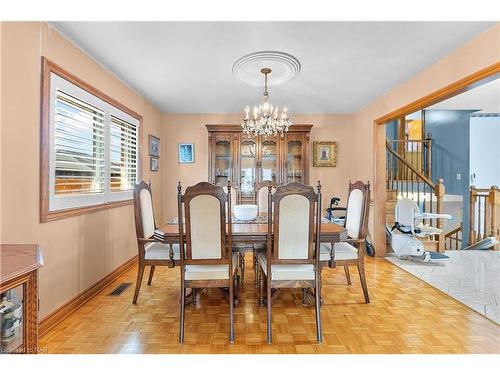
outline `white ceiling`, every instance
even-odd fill
[[[259,104],[262,89],[244,84],[232,75],[231,69],[234,62],[242,56],[255,51],[275,50],[289,53],[299,59],[302,69],[297,77],[283,85],[271,87],[269,101],[276,106],[286,104],[292,113],[352,113],[406,80],[495,24],[494,22],[52,22],[51,24],[125,82],[150,100],[164,112],[187,113],[239,112],[248,104]]]
[[[496,79],[446,100],[429,107],[428,109],[451,110],[471,110],[476,109],[488,113],[500,113],[500,79]]]

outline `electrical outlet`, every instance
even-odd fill
[[[457,173],[456,176],[456,180],[459,181],[461,180],[461,173]]]

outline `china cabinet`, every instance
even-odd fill
[[[37,345],[38,335],[38,269],[43,266],[42,252],[37,245],[11,245],[1,244],[0,249],[0,259],[1,263],[0,274],[0,353],[24,353],[35,354],[39,351]]]
[[[238,202],[246,203],[255,200],[255,185],[266,181],[270,181],[278,185],[294,181],[309,184],[309,136],[312,125],[292,125],[289,131],[282,136],[273,136],[269,137],[249,135],[242,133],[241,125],[206,125],[208,131],[209,151],[209,181],[218,185],[226,185],[229,179],[237,190]]]

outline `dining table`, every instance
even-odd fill
[[[267,242],[268,230],[268,225],[265,217],[261,216],[254,220],[246,221],[242,221],[234,220],[231,225],[232,239],[232,243],[263,243]],[[342,226],[323,219],[321,224],[320,235],[320,243],[333,243],[345,241],[348,237],[346,228]],[[176,218],[170,220],[165,224],[161,225],[154,233],[154,238],[159,241],[170,244],[179,243],[179,226]]]

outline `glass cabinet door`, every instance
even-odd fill
[[[303,176],[303,142],[302,137],[298,136],[288,135],[286,143],[287,147],[287,165],[286,182],[292,182],[296,181],[298,182],[302,182]]]
[[[240,150],[240,194],[241,200],[253,200],[254,194],[254,185],[256,177],[256,142],[255,138],[251,137],[245,137],[241,139]]]
[[[25,283],[5,292],[0,294],[0,354],[5,353],[23,353],[25,349],[23,335],[24,325],[23,300]]]
[[[260,177],[260,181],[270,181],[277,184],[277,171],[278,163],[277,159],[278,155],[277,148],[277,143],[276,139],[263,139],[261,145],[261,160]]]
[[[223,135],[218,135],[215,139],[215,144],[214,167],[215,171],[214,175],[215,177],[214,182],[216,185],[223,186],[227,185],[227,181],[231,178],[231,139],[230,135],[225,136]]]

